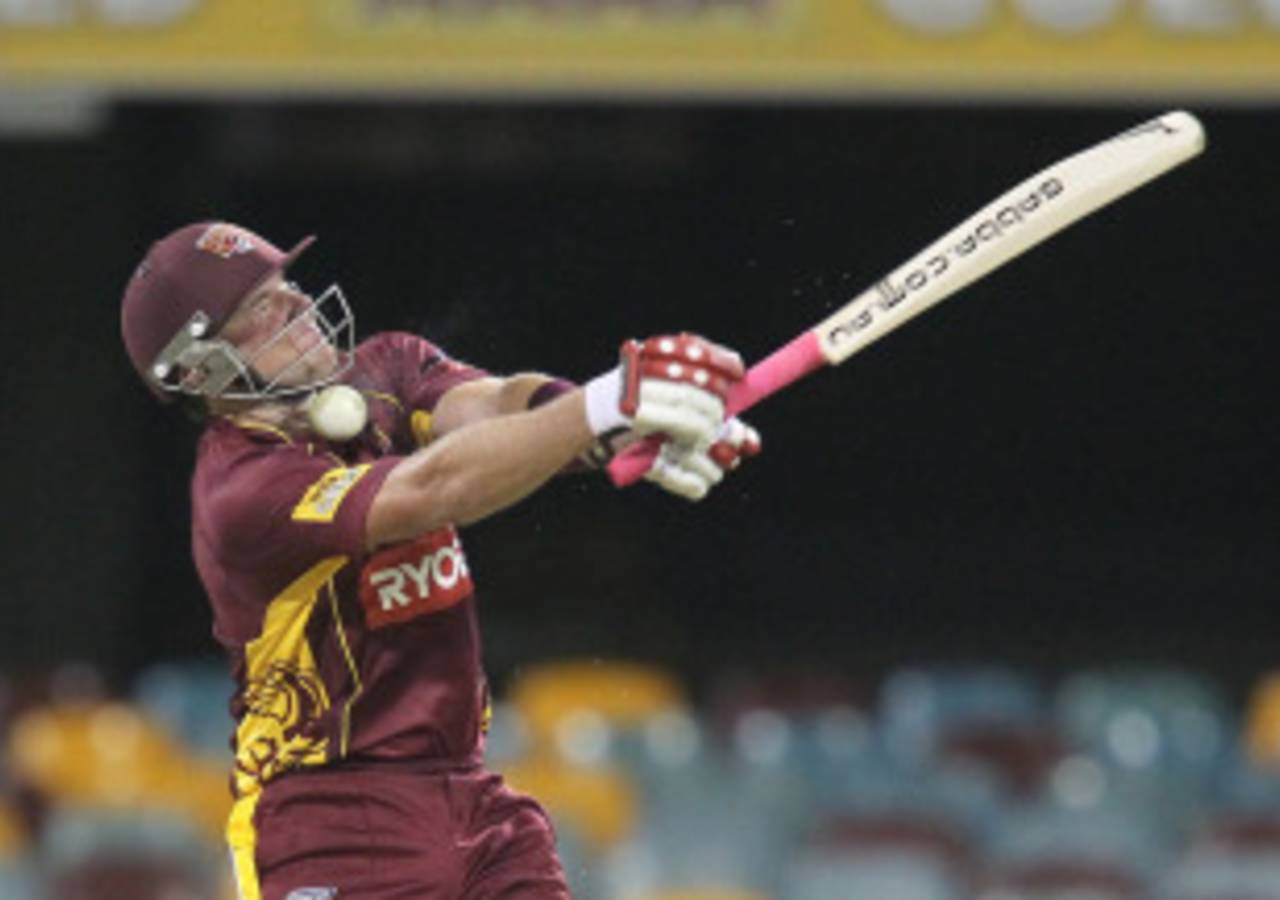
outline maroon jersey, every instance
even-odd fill
[[[344,381],[363,392],[370,409],[369,423],[360,437],[342,444],[296,438],[269,426],[223,418],[211,422],[200,442],[192,489],[194,558],[214,611],[214,635],[232,656],[237,677],[234,790],[242,797],[283,771],[345,758],[400,762],[410,767],[479,762],[488,698],[482,667],[472,579],[457,533],[450,527],[371,553],[365,549],[365,522],[370,503],[393,465],[430,437],[430,416],[441,396],[452,387],[486,373],[451,360],[432,344],[409,334],[388,333],[363,342]]]

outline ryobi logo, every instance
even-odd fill
[[[466,559],[456,532],[451,527],[431,533],[412,543],[391,548],[376,554],[364,568],[361,575],[360,595],[367,622],[372,629],[452,607],[474,591]]]

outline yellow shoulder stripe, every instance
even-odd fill
[[[344,498],[355,485],[370,469],[369,463],[352,467],[341,467],[328,470],[320,479],[310,486],[292,512],[293,521],[324,523],[332,522]]]

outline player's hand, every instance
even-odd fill
[[[718,432],[717,440],[708,447],[687,447],[668,441],[664,442],[651,467],[644,477],[669,492],[694,501],[702,499],[710,489],[723,480],[724,474],[737,468],[743,459],[757,455],[762,449],[761,438],[756,430],[735,417],[726,421]]]
[[[744,376],[744,365],[737,353],[698,336],[684,333],[678,335],[655,337],[642,342],[628,341],[622,345],[623,394],[620,405],[623,413],[632,418],[632,432],[642,436],[661,432],[677,445],[706,448],[718,438],[725,414],[725,403],[730,388]]]
[[[623,427],[640,436],[661,433],[681,447],[705,449],[716,441],[725,416],[725,402],[731,387],[743,378],[744,368],[739,354],[696,335],[682,334],[653,337],[642,342],[630,340],[622,344],[620,367],[586,385],[587,417],[595,434],[604,435]]]

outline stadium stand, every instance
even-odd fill
[[[1211,679],[1190,671],[1131,668],[1071,672],[1053,684],[1007,668],[912,668],[890,673],[875,687],[812,675],[725,676],[697,703],[675,674],[641,662],[549,660],[519,674],[496,703],[489,738],[489,761],[515,784],[540,796],[553,815],[566,872],[578,900],[1155,900],[1274,900],[1280,880],[1280,768],[1266,748],[1275,675],[1265,672],[1239,711]],[[225,812],[229,683],[223,674],[199,662],[144,671],[128,696],[110,697],[83,688],[51,691],[18,709],[5,726],[0,802],[0,897],[27,900],[230,898],[220,840]]]

